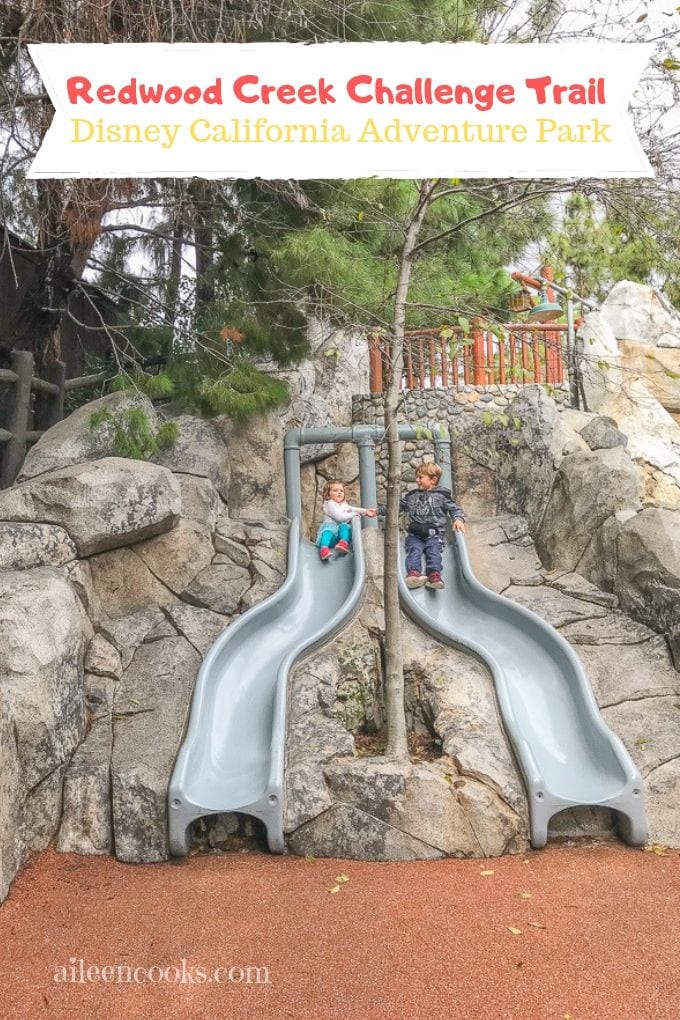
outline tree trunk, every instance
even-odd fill
[[[385,656],[385,693],[388,740],[386,754],[390,758],[403,760],[408,758],[408,749],[404,701],[403,661],[400,636],[401,628],[398,587],[398,558],[400,554],[399,509],[401,482],[401,446],[398,434],[398,407],[403,369],[403,349],[407,298],[414,250],[427,210],[431,201],[436,182],[429,179],[421,183],[418,203],[406,230],[404,244],[400,255],[397,286],[395,295],[387,386],[384,395],[384,419],[388,452],[387,495],[387,511],[384,552]]]
[[[201,180],[193,180],[189,188],[194,207],[194,227],[196,274],[196,290],[195,313],[197,321],[214,300],[214,281],[212,276],[213,262],[213,237],[212,210],[210,204],[210,182]]]

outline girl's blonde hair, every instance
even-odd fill
[[[323,488],[322,495],[323,500],[328,500],[330,497],[330,491],[333,486],[338,486],[342,487],[344,493],[346,489],[345,483],[342,480],[337,479],[331,480],[326,483]]]

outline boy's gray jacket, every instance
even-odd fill
[[[442,487],[438,487],[427,491],[417,489],[409,491],[400,499],[400,511],[409,514],[408,530],[414,534],[426,537],[428,532],[432,529],[443,531],[448,519],[455,520],[464,520],[464,513],[460,506],[453,501],[450,490]],[[381,505],[379,511],[383,516],[386,511],[386,506]]]

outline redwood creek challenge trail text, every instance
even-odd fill
[[[483,83],[475,85],[436,83],[429,77],[417,77],[411,82],[388,83],[381,77],[374,78],[370,75],[355,75],[345,83],[345,94],[353,103],[387,105],[470,105],[480,111],[490,111],[496,104],[509,105],[516,101],[516,88],[510,84]],[[110,83],[95,84],[86,76],[70,76],[66,84],[69,103],[138,105],[157,104],[193,104],[224,105],[224,83],[220,76],[208,87],[140,83],[135,76],[120,88]],[[231,82],[232,97],[243,104],[261,103],[267,106],[275,101],[283,105],[330,105],[336,102],[337,85],[320,76],[316,82],[297,85],[290,83],[273,84],[263,83],[257,75],[242,75]],[[523,84],[538,104],[605,105],[605,78],[590,77],[587,82],[555,83],[550,75],[525,79]]]

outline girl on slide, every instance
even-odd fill
[[[319,528],[316,544],[319,548],[320,557],[322,561],[327,561],[331,556],[334,547],[336,553],[343,555],[350,551],[351,539],[351,521],[356,516],[376,517],[377,509],[367,509],[350,505],[345,498],[345,487],[343,482],[338,480],[332,480],[325,485],[323,491],[323,506],[324,518]]]

